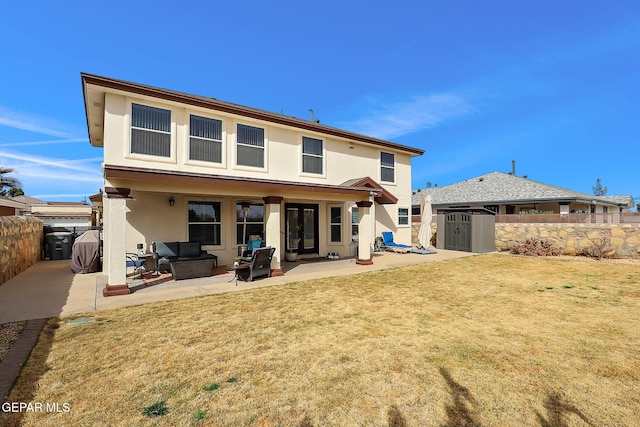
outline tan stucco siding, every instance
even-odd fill
[[[222,264],[230,264],[237,254],[236,231],[236,203],[243,201],[262,203],[262,198],[250,192],[236,192],[227,195],[215,194],[204,194],[192,195],[178,194],[174,195],[174,206],[169,206],[167,193],[150,192],[136,190],[131,193],[133,199],[127,200],[126,227],[125,231],[127,252],[135,252],[138,243],[142,243],[148,252],[153,241],[188,241],[188,202],[193,201],[215,201],[221,203],[221,244],[216,246],[204,246],[205,250],[218,256]],[[329,252],[337,252],[342,256],[350,256],[355,254],[351,244],[351,218],[349,210],[355,201],[340,200],[322,201],[309,199],[307,195],[299,193],[287,193],[282,203],[298,203],[319,204],[319,253],[325,255]],[[342,242],[330,242],[329,210],[332,205],[342,207]],[[280,229],[284,231],[284,214],[281,219]],[[284,233],[280,237],[282,247],[284,248]]]
[[[291,181],[319,184],[338,185],[350,179],[368,176],[385,186],[395,197],[405,190],[410,198],[410,155],[401,152],[341,139],[321,134],[226,114],[152,100],[107,93],[105,99],[105,164],[188,172]],[[165,157],[134,154],[130,153],[130,115],[132,102],[170,110],[172,119],[171,156]],[[189,136],[188,123],[191,114],[222,120],[222,164],[190,161],[188,155]],[[265,129],[265,168],[255,168],[237,165],[236,154],[236,130],[239,123]],[[323,174],[302,173],[302,136],[321,139],[323,143]],[[396,185],[380,182],[380,155],[382,151],[394,153],[396,163]],[[400,192],[397,187],[400,182],[407,185]]]

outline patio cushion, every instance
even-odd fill
[[[195,258],[200,257],[201,253],[201,246],[200,242],[179,242],[179,256],[186,258]]]
[[[155,242],[155,252],[159,257],[170,258],[177,258],[179,255],[179,242]]]
[[[264,246],[265,241],[263,240],[249,240],[248,243],[249,243],[248,248],[251,252],[254,250]]]

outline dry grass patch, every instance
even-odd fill
[[[589,260],[487,255],[351,276],[312,281],[236,293],[146,305],[95,314],[92,323],[61,323],[47,352],[46,367],[33,393],[33,401],[70,403],[70,413],[27,413],[21,421],[27,426],[92,425],[334,426],[577,425],[633,425],[640,417],[640,269],[637,265],[607,264]],[[163,403],[167,413],[155,417],[143,414],[151,407]]]

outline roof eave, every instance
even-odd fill
[[[257,188],[280,191],[285,190],[302,191],[316,193],[346,194],[360,197],[368,198],[371,188],[363,186],[350,186],[328,185],[283,181],[267,179],[260,179],[196,173],[122,166],[110,165],[104,165],[104,174],[106,179],[140,180],[145,181],[162,179],[163,182],[185,183],[211,185],[212,183],[240,187],[249,185],[253,188]]]
[[[299,119],[265,111],[193,95],[115,79],[85,73],[81,73],[87,118],[87,124],[90,132],[90,121],[88,115],[86,89],[87,85],[92,85],[166,100],[211,109],[264,121],[290,126],[305,130],[322,133],[358,142],[375,145],[417,156],[424,154],[424,150],[387,141]]]

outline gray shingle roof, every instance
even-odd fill
[[[420,205],[420,194],[431,194],[433,205],[478,205],[501,204],[520,204],[529,202],[560,201],[579,201],[589,203],[596,199],[600,204],[629,207],[633,206],[633,200],[631,196],[615,196],[599,197],[562,188],[534,181],[529,179],[500,172],[493,172],[481,176],[442,187],[423,189],[413,193],[412,200],[413,205]]]

